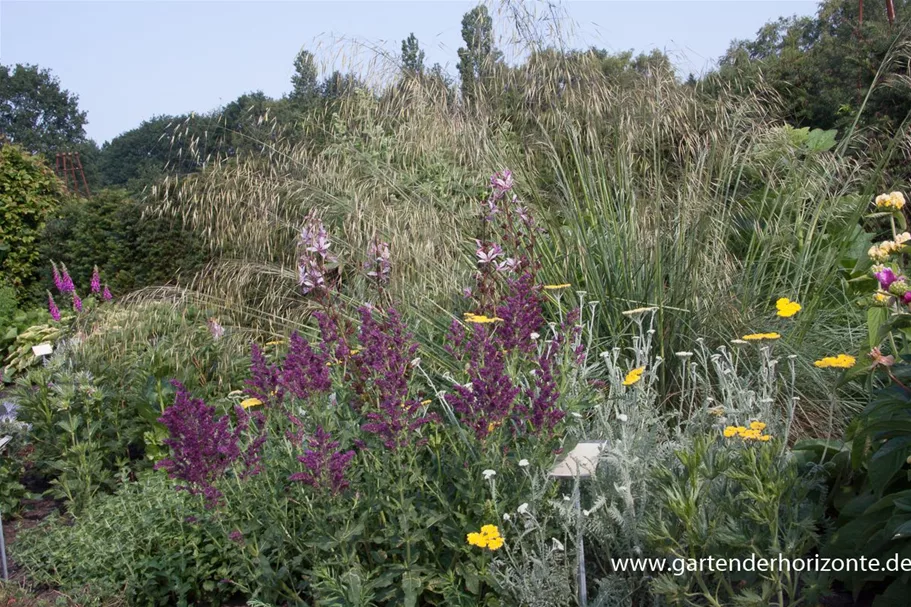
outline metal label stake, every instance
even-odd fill
[[[578,570],[578,581],[579,603],[581,607],[587,607],[587,590],[584,548],[584,537],[582,521],[581,496],[581,480],[593,476],[599,463],[600,453],[607,441],[589,441],[578,443],[563,460],[557,463],[548,475],[555,478],[574,478],[573,499],[577,520]]]

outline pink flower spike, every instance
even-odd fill
[[[95,294],[100,293],[101,287],[100,274],[97,265],[93,269],[93,273],[91,279],[90,287],[91,289],[91,293]]]
[[[59,309],[50,292],[48,292],[48,306],[49,312],[54,321],[60,322],[61,316]]]

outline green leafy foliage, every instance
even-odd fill
[[[879,390],[871,402],[851,425],[846,435],[847,443],[839,449],[834,448],[829,452],[838,516],[835,530],[821,553],[833,558],[877,558],[883,565],[897,554],[900,559],[911,558],[911,466],[907,461],[911,446],[911,418],[907,415],[911,404],[911,390],[905,387],[911,379],[911,356],[903,355],[901,364],[890,369],[894,384]],[[879,588],[879,595],[874,603],[878,607],[900,605],[905,599],[903,593],[911,578],[907,572],[886,573],[869,571],[856,571],[833,575],[857,594],[869,584]]]
[[[63,519],[51,518],[38,527],[21,535],[13,550],[16,560],[34,572],[33,580],[38,583],[52,584],[67,593],[75,595],[83,605],[99,604],[102,598],[119,598],[133,605],[194,605],[203,600],[217,606],[234,595],[237,566],[237,547],[225,537],[219,537],[211,523],[189,519],[196,510],[187,494],[174,491],[160,474],[123,487],[116,495],[97,498],[75,527]],[[88,589],[79,580],[92,580]],[[43,567],[48,562],[56,563],[53,569]]]
[[[781,451],[781,445],[775,442],[747,443],[737,438],[727,439],[714,435],[695,439],[691,447],[677,453],[677,463],[658,471],[656,477],[658,498],[661,503],[649,525],[649,538],[658,554],[684,560],[747,558],[752,554],[767,559],[808,557],[818,541],[816,526],[822,515],[824,494],[819,480],[800,471],[796,462]],[[654,591],[676,605],[750,605],[789,604],[801,598],[806,590],[806,577],[794,571],[710,571],[687,568],[682,575],[664,574],[657,576],[653,584]]]

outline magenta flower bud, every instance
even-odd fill
[[[879,282],[882,289],[887,290],[898,278],[891,268],[886,267],[882,270],[873,274]]]
[[[82,301],[75,291],[72,291],[73,299],[73,306],[74,310],[81,313],[83,310],[83,306]]]
[[[112,300],[112,295],[107,285],[105,285],[103,289],[102,296],[102,297],[104,301],[108,301]]]
[[[94,267],[90,285],[91,289],[91,293],[96,294],[100,292],[101,290],[100,274],[96,264]]]
[[[51,316],[55,321],[59,322],[61,319],[61,315],[58,307],[51,293],[48,291],[48,309]]]
[[[901,299],[904,304],[908,304],[911,303],[911,291],[905,292]]]

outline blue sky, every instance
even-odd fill
[[[378,49],[397,55],[402,39],[414,32],[427,54],[427,64],[438,62],[454,74],[460,38],[460,19],[476,2],[432,1],[417,2],[359,1],[165,1],[3,0],[0,4],[0,64],[30,63],[51,69],[67,89],[79,96],[81,109],[88,111],[87,135],[101,143],[155,115],[210,111],[247,92],[260,90],[276,98],[289,91],[293,58],[302,46],[311,49],[326,67],[355,65],[366,71],[372,68],[366,60]],[[561,6],[574,24],[572,36],[576,46],[593,44],[613,51],[662,49],[671,55],[682,74],[707,70],[735,38],[750,38],[768,20],[795,14],[815,14],[818,3],[811,0],[641,1],[569,1]],[[546,4],[527,2],[524,8],[541,15]],[[350,59],[358,48],[360,60]]]

